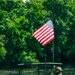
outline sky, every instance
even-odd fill
[[[23,2],[30,1],[28,0],[23,0]]]

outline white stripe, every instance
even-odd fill
[[[49,27],[47,26],[44,28],[34,36],[36,37],[42,33],[43,33],[43,31],[47,28]]]
[[[40,42],[42,43],[43,42],[52,35],[55,33],[53,31],[51,34],[46,37],[42,40]]]
[[[33,33],[33,36],[39,32],[42,28],[46,26],[46,24],[44,25]]]
[[[39,38],[39,42],[40,41],[50,33],[54,30],[52,28],[50,31],[45,34],[41,37]]]
[[[48,32],[50,29],[49,27],[47,30],[46,30],[41,34],[36,38],[38,39]]]
[[[43,43],[42,44],[44,45],[53,38],[54,38],[54,35],[51,37]]]

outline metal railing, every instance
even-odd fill
[[[23,68],[20,73],[20,75],[38,75],[38,72],[37,67],[33,67],[31,68]],[[70,67],[67,66],[62,68],[63,69],[62,74],[65,75],[75,75],[75,67],[71,67],[70,65]],[[10,69],[8,70],[0,70],[0,75],[18,75],[19,71],[19,69],[12,69],[14,70]],[[51,75],[52,73],[51,74],[52,71],[51,66],[46,66],[46,71],[45,70],[43,66],[40,66],[42,67],[38,67],[40,68],[39,71],[39,75],[45,75],[45,72],[46,74],[47,75]]]

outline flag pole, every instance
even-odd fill
[[[54,49],[54,39],[52,42],[52,49],[51,47],[52,53],[52,60],[53,58],[52,62],[54,63],[55,61],[55,57],[54,59],[55,55],[54,52],[55,54]],[[50,18],[52,21],[53,23],[53,14],[54,13],[50,12]],[[54,64],[52,70],[51,75],[55,75],[54,74],[55,65]]]
[[[53,63],[55,60],[54,55],[55,57],[54,50],[54,39],[52,42],[52,49],[51,49],[53,54],[52,55],[53,61],[52,59]],[[50,12],[50,18],[52,21],[53,23],[53,14],[54,13]]]

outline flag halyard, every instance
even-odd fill
[[[54,32],[53,25],[51,20],[49,20],[49,21],[37,30],[32,34],[43,46],[45,46],[50,42],[53,40],[54,40]]]

